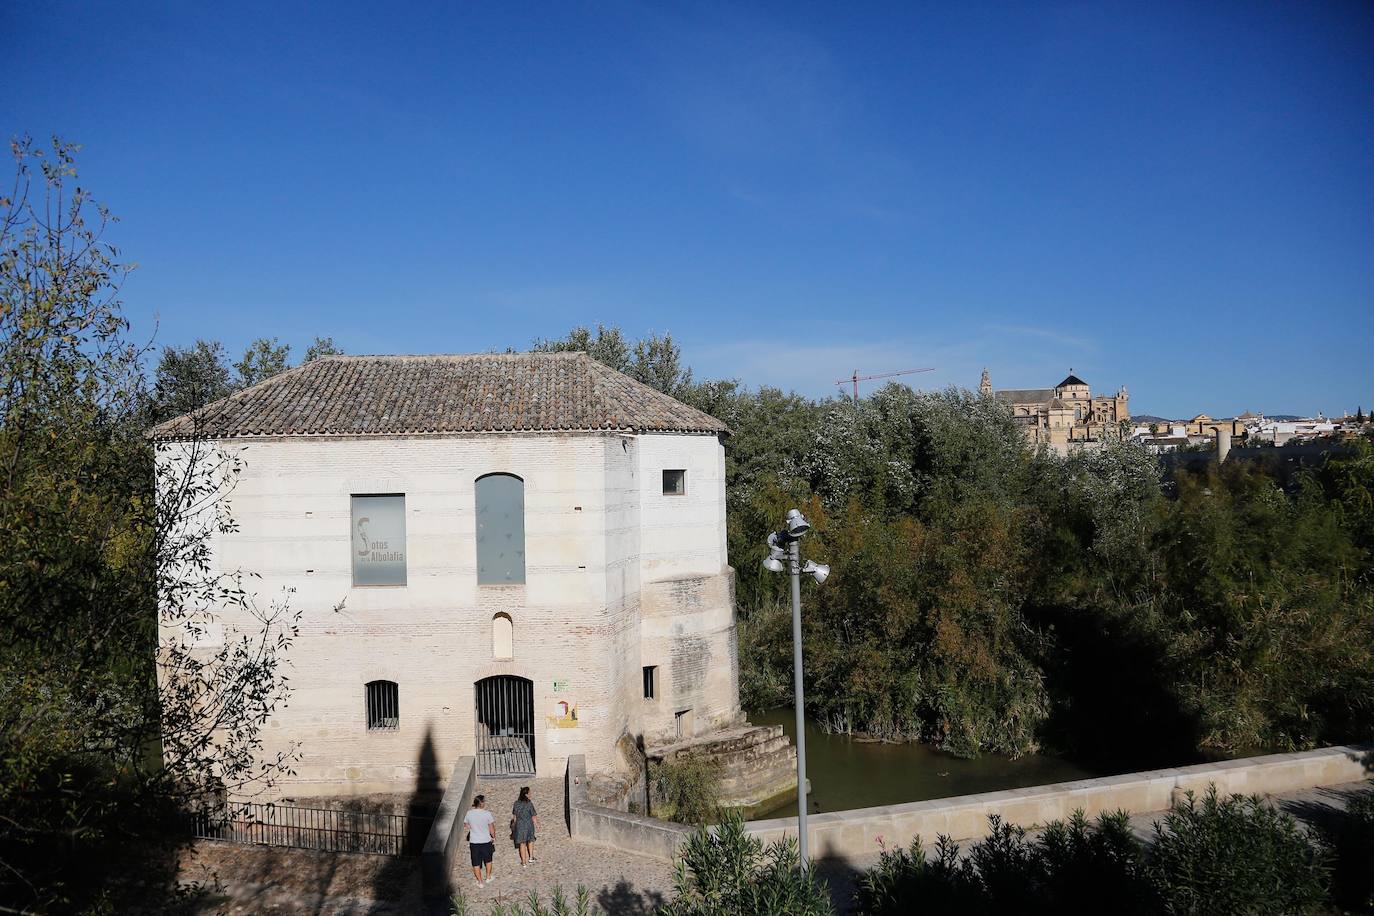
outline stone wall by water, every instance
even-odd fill
[[[1120,809],[1133,813],[1164,811],[1190,791],[1201,794],[1214,785],[1220,793],[1274,795],[1313,787],[1354,782],[1374,776],[1374,745],[1330,747],[1306,752],[1273,755],[941,799],[819,814],[808,817],[808,837],[811,857],[843,860],[873,850],[875,838],[881,835],[888,846],[907,845],[917,836],[932,842],[941,833],[961,842],[986,836],[989,815],[997,814],[1005,821],[1027,827],[1069,817],[1078,809],[1090,817]],[[585,764],[578,758],[569,758],[571,823],[574,839],[670,859],[691,831],[678,825],[586,805],[584,796],[573,792],[574,772],[585,774]],[[798,834],[796,817],[749,822],[748,832],[767,842]]]

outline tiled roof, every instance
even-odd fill
[[[1082,380],[1075,375],[1071,374],[1055,387],[1062,388],[1070,386],[1087,386],[1087,383]]]
[[[1030,403],[1043,404],[1055,397],[1054,389],[1003,389],[995,392],[994,397],[1000,401],[1016,404],[1026,404]]]
[[[392,435],[513,431],[635,430],[715,434],[729,432],[723,423],[578,352],[412,356],[327,356],[312,361],[154,428],[149,434],[153,439],[220,438],[268,436]]]

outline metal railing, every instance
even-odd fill
[[[221,807],[196,813],[191,817],[193,837],[242,844],[298,848],[324,851],[404,856],[420,855],[433,818],[405,814],[306,807],[287,804],[231,801]]]

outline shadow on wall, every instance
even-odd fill
[[[405,898],[407,885],[417,879],[418,871],[416,867],[442,796],[441,783],[431,726],[427,726],[424,739],[417,758],[415,784],[406,807],[405,857],[392,858],[377,874],[373,889],[373,898],[380,902],[393,901]],[[447,900],[453,891],[446,875],[442,899]]]

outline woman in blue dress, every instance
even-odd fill
[[[534,862],[534,843],[536,838],[537,812],[533,803],[530,799],[530,787],[521,787],[519,796],[512,809],[512,824],[514,837],[520,856],[522,867]]]

